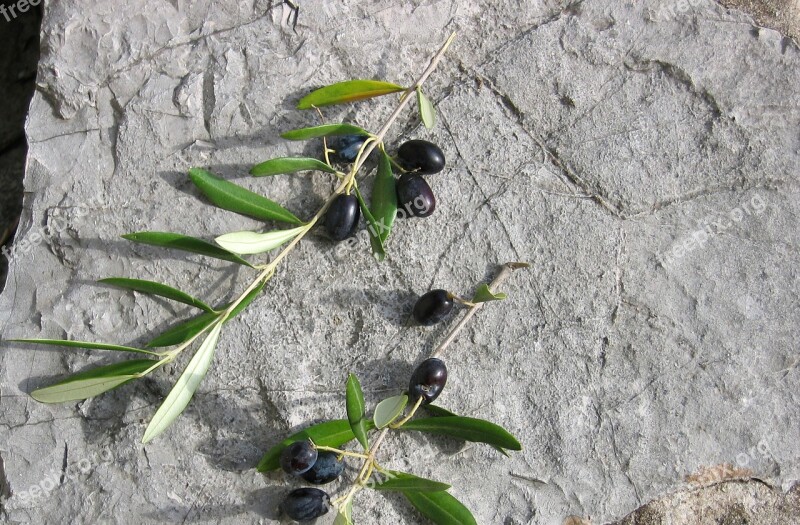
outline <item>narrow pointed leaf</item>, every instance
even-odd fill
[[[447,492],[420,492],[406,491],[402,493],[418,511],[438,525],[478,525],[471,512],[457,499]]]
[[[283,133],[281,137],[288,140],[306,140],[325,136],[342,135],[359,135],[370,136],[369,132],[359,127],[345,123],[338,124],[327,124],[293,130]]]
[[[357,378],[354,374],[350,374],[347,381],[346,388],[346,409],[349,423],[356,438],[365,450],[369,448],[367,434],[366,423],[364,419],[366,411],[365,403],[361,386]]]
[[[42,339],[10,339],[6,341],[13,342],[28,343],[76,348],[93,349],[119,351],[144,354],[153,355],[158,355],[154,352],[132,347],[101,343],[66,340]]]
[[[479,286],[472,300],[472,302],[476,303],[485,302],[496,300],[502,300],[507,298],[507,295],[504,293],[495,293],[491,292],[491,291],[486,283],[484,283]]]
[[[139,243],[176,249],[208,256],[219,259],[253,267],[250,263],[240,257],[221,248],[200,239],[179,234],[167,232],[144,231],[123,235],[122,237],[128,240]]]
[[[388,471],[389,474],[388,479],[371,487],[376,490],[389,491],[435,492],[445,491],[452,487],[447,484],[423,478],[411,474],[394,471]]]
[[[212,323],[221,314],[209,313],[205,313],[194,318],[176,325],[161,334],[149,342],[146,346],[152,348],[158,348],[176,345],[185,342],[199,333]],[[252,302],[259,294],[263,289],[266,283],[262,283],[248,294],[231,312],[225,320],[226,323],[234,318]],[[221,307],[221,311],[227,309],[230,303]]]
[[[457,416],[458,415],[448,410],[437,405],[432,404],[428,404],[423,407],[425,410],[435,417]],[[506,457],[510,457],[510,454],[506,450],[501,447],[494,445],[489,445],[493,448]]]
[[[146,280],[123,278],[105,278],[98,282],[106,284],[116,287],[162,297],[186,304],[209,312],[213,312],[212,308],[202,301],[191,296],[179,290],[163,284]]]
[[[212,323],[220,314],[205,313],[186,321],[178,324],[167,330],[150,341],[146,346],[150,348],[160,348],[180,344],[195,336]]]
[[[182,412],[188,404],[206,373],[213,357],[215,348],[223,325],[219,324],[213,328],[192,358],[182,374],[151,420],[143,436],[142,443],[147,443],[163,432]]]
[[[385,399],[378,404],[373,415],[373,420],[377,429],[383,428],[387,426],[397,419],[402,413],[408,401],[408,395],[400,395]]]
[[[278,230],[265,233],[246,231],[236,232],[225,234],[216,238],[216,242],[225,249],[234,253],[243,254],[260,254],[274,249],[287,242],[306,230],[305,226],[284,230]]]
[[[317,159],[309,158],[282,157],[269,160],[256,165],[251,168],[250,174],[256,176],[270,176],[274,175],[295,173],[301,171],[321,171],[329,173],[336,173],[336,170],[327,164]]]
[[[135,359],[90,369],[73,375],[53,385],[35,390],[30,394],[33,398],[42,403],[55,403],[87,399],[122,385],[127,382],[140,377],[147,370],[159,362],[155,359]]]
[[[220,178],[205,170],[197,168],[189,169],[189,175],[192,181],[206,196],[213,204],[220,208],[264,221],[278,221],[293,224],[303,224],[303,222],[293,214],[277,203],[247,189]]]
[[[362,212],[369,225],[367,229],[368,233],[369,233],[370,243],[373,255],[379,262],[384,260],[386,255],[384,248],[379,235],[377,233],[381,231],[381,227],[372,215],[357,186],[354,185],[354,190]]]
[[[420,118],[427,129],[433,128],[435,124],[435,108],[428,98],[427,98],[419,87],[417,90],[417,99]]]
[[[267,451],[258,464],[257,468],[258,472],[267,472],[280,468],[279,459],[282,451],[289,445],[295,442],[311,439],[316,445],[338,448],[356,438],[347,419],[339,419],[316,424],[292,435]],[[371,421],[367,421],[367,427],[370,431],[373,427]]]
[[[308,109],[315,107],[346,103],[403,91],[407,88],[389,82],[370,80],[349,80],[329,85],[316,90],[302,98],[297,105],[297,109]]]
[[[412,430],[449,436],[466,441],[484,443],[508,450],[518,451],[523,448],[516,438],[503,428],[493,423],[480,419],[457,416],[445,416],[443,417],[435,417],[414,419],[405,423],[399,430]]]
[[[372,217],[379,229],[375,232],[380,238],[383,247],[391,232],[393,224],[397,214],[397,196],[394,177],[391,166],[391,159],[382,149],[381,153],[374,185],[372,192],[370,212]]]

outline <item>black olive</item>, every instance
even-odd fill
[[[425,326],[430,326],[443,320],[452,310],[454,305],[453,296],[445,290],[438,289],[430,291],[419,298],[415,304],[412,312],[413,316],[417,322]]]
[[[324,227],[331,238],[337,241],[341,241],[352,235],[357,227],[360,216],[360,210],[357,198],[353,195],[338,195],[331,204],[325,216]]]
[[[398,162],[405,170],[421,174],[432,174],[437,173],[443,170],[445,166],[445,158],[441,149],[433,143],[423,140],[411,140],[402,144],[398,149]]]
[[[429,358],[424,361],[416,368],[411,377],[409,385],[409,402],[415,405],[420,397],[423,398],[422,404],[428,404],[434,401],[439,395],[445,386],[447,379],[447,369],[445,363],[441,360],[437,358]]]
[[[303,479],[314,484],[325,484],[333,481],[341,475],[344,469],[344,463],[338,458],[338,454],[330,451],[324,451],[320,453],[318,458],[311,469],[302,474]]]
[[[281,510],[290,518],[300,522],[313,520],[327,513],[329,509],[330,498],[328,494],[320,489],[312,488],[300,488],[294,490],[287,495],[280,505]]]
[[[434,212],[436,204],[435,198],[429,185],[421,176],[412,174],[405,174],[396,182],[396,190],[398,202],[398,216],[404,216],[408,214],[419,217],[426,217],[430,215]]]

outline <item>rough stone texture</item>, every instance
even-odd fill
[[[775,29],[793,38],[796,42],[800,42],[800,0],[722,0],[721,3],[729,7],[740,9],[752,15],[758,24]]]
[[[558,523],[569,514],[607,522],[684,483],[684,477],[702,467],[729,462],[786,489],[800,477],[798,407],[797,203],[800,55],[797,45],[774,31],[754,28],[748,17],[705,1],[677,17],[665,17],[657,2],[539,3],[522,10],[513,2],[335,2],[302,10],[296,34],[286,23],[287,8],[267,9],[267,3],[59,2],[46,8],[38,86],[31,108],[25,208],[6,290],[0,298],[3,337],[64,337],[138,344],[188,310],[95,285],[96,278],[119,275],[161,280],[220,304],[247,285],[248,271],[208,260],[129,244],[118,235],[144,229],[177,231],[207,238],[260,224],[207,206],[187,181],[186,168],[205,165],[310,217],[332,186],[323,175],[250,180],[245,171],[255,162],[275,156],[317,152],[316,145],[286,144],[278,133],[317,120],[291,108],[310,87],[348,78],[373,77],[408,83],[452,29],[461,35],[427,89],[440,111],[440,126],[428,134],[413,117],[400,122],[393,136],[429,137],[443,146],[451,169],[430,179],[440,203],[433,219],[400,223],[384,265],[373,264],[365,247],[341,257],[320,234],[300,245],[255,305],[227,326],[208,376],[186,412],[163,436],[145,447],[138,443],[148,420],[180,371],[180,366],[85,402],[45,407],[26,394],[62,375],[121,356],[5,345],[2,355],[0,454],[9,497],[1,511],[9,522],[156,522],[160,521],[277,522],[276,505],[288,484],[282,475],[261,476],[252,470],[260,455],[288,432],[315,420],[344,416],[342,388],[347,370],[360,374],[370,404],[403,388],[411,369],[445,334],[447,326],[424,330],[407,325],[413,297],[435,285],[468,295],[478,279],[491,277],[496,261],[528,260],[533,268],[512,278],[509,300],[485,309],[447,354],[451,382],[439,401],[456,412],[497,420],[520,437],[526,450],[506,460],[488,448],[404,435],[386,449],[386,465],[450,482],[481,523]],[[363,494],[356,510],[362,522],[416,523],[420,518],[398,498]],[[325,111],[329,120],[347,119],[376,130],[392,109],[389,100]]]

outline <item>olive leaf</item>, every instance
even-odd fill
[[[326,124],[293,130],[281,134],[281,137],[288,140],[306,140],[325,136],[346,135],[359,135],[370,136],[369,132],[359,127],[345,123],[338,124]]]
[[[284,230],[280,230],[264,233],[245,231],[229,233],[218,237],[215,240],[220,246],[229,251],[240,254],[260,254],[274,249],[289,241],[307,229],[306,225],[295,228]]]
[[[161,362],[153,359],[135,359],[93,368],[73,375],[55,384],[35,390],[30,394],[33,398],[42,403],[55,403],[87,399],[117,387],[134,379],[141,377],[151,368]]]
[[[366,408],[362,388],[356,376],[351,373],[348,378],[346,385],[346,409],[349,422],[354,435],[365,450],[369,448],[365,418]]]
[[[373,418],[376,428],[383,428],[387,426],[397,419],[403,412],[408,402],[408,395],[398,395],[382,400],[376,407]]]
[[[475,303],[486,302],[496,300],[502,300],[507,298],[507,295],[504,293],[494,293],[491,291],[486,283],[482,283],[478,288],[475,293],[472,302]]]
[[[458,415],[444,408],[437,405],[432,404],[424,405],[424,409],[435,417],[457,416]],[[501,447],[495,445],[491,445],[492,447],[506,457],[510,457],[509,453]]]
[[[165,232],[144,231],[123,235],[122,237],[128,240],[139,243],[176,249],[208,256],[219,259],[252,267],[251,264],[237,255],[200,239],[175,233]]]
[[[367,228],[369,235],[371,247],[373,255],[379,262],[384,260],[386,255],[380,236],[378,233],[382,231],[383,226],[378,223],[374,217],[373,217],[356,184],[353,187],[363,215],[370,226]]]
[[[330,173],[336,173],[336,170],[324,162],[314,158],[284,157],[269,160],[258,164],[252,167],[249,173],[254,176],[269,176],[281,174],[288,174],[303,171],[322,171]]]
[[[162,433],[182,412],[188,404],[202,380],[206,374],[214,354],[215,349],[222,327],[222,322],[214,326],[186,367],[180,377],[151,420],[142,439],[142,443],[147,443]]]
[[[453,496],[447,492],[431,492],[403,491],[404,495],[409,501],[418,511],[438,525],[478,525],[471,512],[458,500]]]
[[[380,238],[381,244],[383,247],[390,234],[393,224],[397,214],[397,194],[395,184],[395,178],[392,172],[391,164],[391,160],[382,148],[380,156],[376,177],[371,196],[371,202],[370,213],[373,219],[380,229],[374,233]],[[371,231],[369,235],[374,235]]]
[[[280,205],[262,196],[247,189],[215,176],[204,169],[194,168],[189,170],[190,179],[206,196],[217,207],[264,221],[278,221],[293,224],[304,224],[301,220]]]
[[[338,448],[356,438],[347,419],[340,419],[325,422],[314,425],[292,435],[268,450],[259,462],[257,468],[258,472],[267,472],[280,468],[279,460],[281,453],[286,447],[295,442],[311,439],[316,445]],[[367,429],[373,429],[372,421],[366,421]]]
[[[416,92],[419,112],[421,120],[426,128],[430,129],[434,127],[436,118],[435,108],[429,99],[424,94],[420,88],[417,88]]]
[[[9,339],[8,342],[14,342],[38,344],[56,346],[91,349],[118,351],[154,355],[158,355],[157,353],[150,351],[132,347],[109,344],[80,341],[45,339],[29,339]]]
[[[519,451],[522,447],[518,440],[506,430],[496,424],[480,419],[458,416],[442,416],[436,417],[414,419],[405,423],[399,430],[412,430],[449,436],[466,441],[484,443],[508,450]]]
[[[161,334],[145,345],[150,348],[158,348],[180,344],[190,339],[202,331],[217,319],[223,312],[218,313],[205,313],[189,320],[176,325]],[[253,301],[263,289],[267,282],[263,282],[245,296],[242,300],[230,313],[225,320],[226,323],[235,317]],[[230,303],[221,308],[222,311],[226,310],[230,305]]]
[[[98,282],[119,288],[162,297],[169,299],[213,313],[215,311],[210,306],[186,293],[179,290],[163,284],[146,280],[123,278],[114,277],[99,280]]]
[[[315,107],[346,103],[403,91],[407,88],[395,84],[383,81],[357,79],[340,82],[320,88],[303,97],[297,105],[297,109],[308,109]]]
[[[352,499],[348,499],[344,506],[339,510],[335,519],[332,525],[352,525]]]
[[[395,471],[386,471],[388,478],[385,480],[370,487],[376,490],[385,491],[399,491],[403,492],[407,491],[416,492],[436,492],[448,490],[451,486],[447,484],[423,478],[407,473]]]

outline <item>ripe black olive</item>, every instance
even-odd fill
[[[344,463],[338,458],[338,454],[330,451],[324,451],[319,454],[318,458],[313,467],[302,475],[303,479],[314,484],[325,484],[333,481],[341,475],[344,469]]]
[[[366,140],[368,136],[360,135],[343,135],[334,140],[332,145],[336,152],[337,157],[344,162],[353,162],[356,158],[361,147]]]
[[[402,144],[398,150],[398,162],[405,170],[421,174],[432,174],[437,173],[443,170],[445,166],[445,158],[441,149],[433,143],[422,140],[411,140]]]
[[[341,241],[352,235],[357,227],[360,216],[360,210],[357,198],[353,195],[338,195],[331,204],[326,214],[324,225],[327,232],[331,238],[337,241]]]
[[[422,362],[415,370],[411,377],[409,385],[409,402],[415,405],[420,397],[423,398],[422,404],[428,404],[434,401],[439,395],[445,386],[447,379],[447,369],[445,363],[441,360],[437,358],[429,358]]]
[[[413,316],[417,322],[425,326],[430,326],[443,320],[452,310],[454,305],[453,296],[445,290],[438,289],[430,291],[419,298],[415,304],[412,312]]]
[[[328,494],[320,489],[312,488],[300,488],[294,490],[287,495],[280,505],[281,510],[290,518],[300,522],[313,520],[327,513],[329,509],[330,498]]]
[[[435,198],[429,185],[421,176],[412,174],[405,174],[396,182],[396,190],[398,202],[398,216],[404,216],[408,214],[419,217],[426,217],[430,215],[434,212],[436,204]]]
[[[280,458],[280,464],[284,471],[290,474],[299,475],[309,471],[315,464],[318,459],[318,450],[308,441],[298,441],[287,446],[282,452]]]

